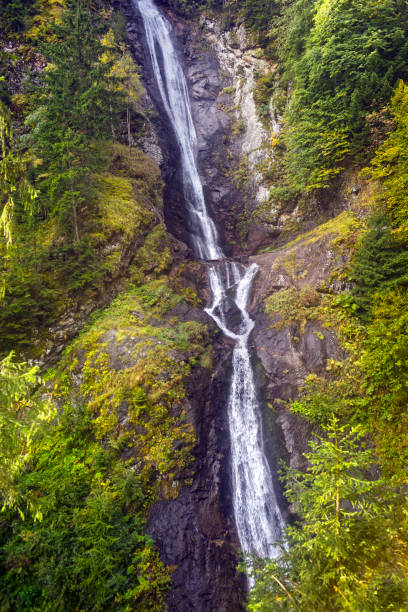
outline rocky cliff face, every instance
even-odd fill
[[[259,119],[256,109],[253,92],[256,74],[267,71],[267,62],[258,58],[256,49],[252,48],[243,26],[236,32],[223,32],[215,20],[204,18],[198,23],[189,22],[164,8],[173,25],[177,44],[189,86],[192,112],[197,131],[199,167],[207,204],[220,232],[225,251],[229,254],[236,256],[242,253],[244,243],[248,243],[249,252],[270,241],[277,231],[248,218],[256,206],[266,202],[269,196],[267,173],[271,162],[269,142],[270,135]],[[145,139],[144,150],[160,161],[166,183],[165,197],[167,226],[173,234],[188,243],[188,221],[185,214],[181,193],[177,148],[167,122],[143,43],[143,27],[128,0],[123,0],[122,4],[128,19],[128,35],[136,60],[143,68],[143,78],[149,100],[159,112],[152,122],[157,137],[153,145],[151,136]],[[279,117],[273,112],[274,130],[279,131]],[[159,142],[163,155],[160,160],[156,148]]]
[[[347,252],[341,249],[350,227],[337,220],[302,236],[292,244],[277,251],[251,257],[250,260],[258,263],[259,271],[255,283],[251,313],[256,322],[253,334],[254,348],[261,362],[265,375],[264,394],[272,409],[279,431],[281,456],[293,467],[300,468],[304,466],[303,453],[306,449],[311,433],[310,427],[301,419],[289,411],[286,406],[287,401],[295,399],[308,375],[313,374],[325,375],[328,359],[341,359],[344,355],[338,344],[335,331],[325,315],[324,304],[332,295],[347,263]]]
[[[217,20],[203,16],[199,23],[192,27],[188,24],[182,28],[186,74],[190,84],[193,116],[199,129],[199,161],[208,201],[214,216],[223,230],[231,251],[235,256],[244,250],[251,253],[275,235],[276,229],[263,225],[250,217],[257,206],[267,204],[269,197],[269,181],[267,175],[273,160],[269,143],[271,135],[262,123],[258,115],[254,97],[256,74],[264,74],[268,69],[267,62],[258,57],[258,50],[251,43],[244,27],[224,32]],[[279,117],[272,109],[272,123],[277,134],[280,130]]]
[[[324,299],[342,288],[342,273],[347,263],[347,242],[355,229],[354,213],[344,213],[325,225],[298,238],[277,251],[257,255],[259,248],[271,243],[279,232],[279,211],[273,227],[248,220],[255,207],[268,201],[268,172],[273,161],[268,143],[270,135],[258,118],[254,100],[255,72],[267,72],[268,66],[251,46],[243,27],[224,33],[215,20],[206,17],[195,23],[185,21],[171,11],[167,13],[173,25],[181,58],[189,84],[192,110],[198,137],[198,161],[207,203],[220,231],[227,253],[255,262],[259,267],[250,310],[256,323],[252,338],[252,346],[261,395],[264,399],[264,415],[268,451],[273,462],[282,457],[294,467],[304,466],[303,454],[311,435],[310,427],[287,409],[287,402],[296,397],[308,374],[324,373],[328,359],[339,359],[342,355],[335,332],[324,318]],[[152,509],[148,527],[157,544],[163,561],[174,569],[168,609],[179,612],[190,610],[241,610],[245,594],[245,579],[236,570],[239,544],[233,522],[229,486],[229,444],[225,410],[230,367],[231,345],[209,325],[214,340],[213,369],[211,377],[197,369],[188,381],[188,415],[197,436],[193,484],[183,488],[177,499],[164,499]],[[160,163],[165,184],[164,211],[167,228],[178,239],[179,251],[176,258],[183,268],[182,283],[195,290],[205,304],[209,297],[205,265],[191,262],[192,254],[182,243],[189,243],[188,224],[184,210],[176,144],[158,95],[143,42],[143,27],[128,0],[121,3],[128,18],[128,35],[135,58],[142,67],[146,92],[145,104],[156,111],[141,143],[146,153]],[[336,196],[332,214],[353,206],[357,190],[350,197]],[[271,109],[271,127],[274,134],[280,131],[279,116]],[[188,310],[174,313],[179,318],[192,316]]]
[[[226,397],[225,374],[230,368],[230,350],[220,350],[219,344],[215,349],[214,360],[217,364],[211,378],[204,381],[199,375],[188,382],[190,397],[195,398],[191,404],[194,427],[198,440],[195,455],[193,486],[184,488],[176,500],[164,501],[156,505],[150,515],[148,527],[157,544],[162,560],[175,569],[172,575],[172,587],[168,601],[170,610],[179,612],[216,610],[222,612],[244,610],[243,602],[245,598],[246,582],[244,576],[236,571],[239,544],[233,522],[228,483],[228,472],[229,440],[225,411]]]

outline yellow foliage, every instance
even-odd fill
[[[131,180],[106,173],[98,176],[97,180],[98,196],[98,206],[101,216],[101,220],[103,228],[115,232],[122,232],[126,235],[133,235],[137,230],[141,230],[147,227],[154,219],[154,215],[138,202],[135,196]]]
[[[110,76],[114,78],[112,82],[113,87],[120,90],[124,90],[127,99],[128,105],[136,108],[137,103],[144,91],[136,65],[127,47],[124,43],[116,43],[113,31],[109,30],[102,39],[102,43],[105,48],[105,50],[101,57],[101,62],[104,63],[112,62],[112,66]]]

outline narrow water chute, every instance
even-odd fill
[[[226,260],[219,242],[216,227],[208,213],[196,161],[196,133],[191,113],[187,84],[171,36],[171,25],[151,0],[131,0],[141,15],[146,33],[146,39],[152,66],[164,109],[172,126],[180,152],[184,195],[192,230],[191,243],[198,259],[213,260],[209,265],[209,280],[212,292],[212,304],[206,310],[226,336],[235,340],[232,362],[232,378],[228,401],[228,417],[231,447],[232,483],[234,515],[242,549],[247,553],[254,553],[265,558],[277,556],[276,542],[280,538],[284,523],[277,499],[270,467],[265,454],[262,430],[262,420],[248,344],[249,338],[254,325],[247,311],[247,305],[253,280],[257,271],[255,263],[247,267]],[[233,299],[235,311],[239,313],[239,323],[232,326],[228,319],[228,302]]]

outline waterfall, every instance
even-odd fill
[[[196,133],[191,113],[187,84],[171,36],[171,25],[151,0],[132,0],[134,6],[142,16],[152,66],[163,105],[174,132],[180,153],[184,195],[191,226],[191,242],[197,258],[209,260],[209,280],[212,293],[212,303],[206,310],[224,334],[235,341],[232,360],[233,373],[228,401],[228,417],[231,452],[233,506],[235,519],[242,550],[265,558],[276,556],[277,552],[275,544],[281,534],[284,523],[275,492],[271,471],[265,454],[262,429],[262,421],[248,345],[249,337],[254,325],[246,309],[252,283],[258,269],[255,263],[247,267],[226,260],[219,242],[216,227],[207,210],[196,161]],[[229,314],[232,310],[235,314],[233,321]]]

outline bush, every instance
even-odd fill
[[[102,449],[94,440],[92,422],[82,408],[66,408],[58,425],[51,428],[50,433],[41,440],[33,454],[31,468],[19,482],[19,489],[25,495],[35,498],[42,511],[42,520],[36,521],[27,517],[25,521],[8,511],[0,525],[2,542],[0,552],[0,603],[2,610],[34,611],[39,610],[106,610],[162,610],[163,593],[168,583],[168,576],[155,551],[151,539],[144,533],[146,500],[136,471],[127,468],[114,451]]]

